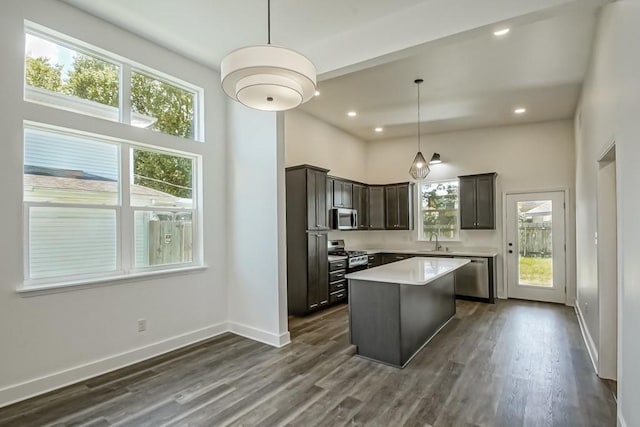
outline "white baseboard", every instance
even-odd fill
[[[229,327],[229,331],[237,335],[247,338],[273,346],[280,348],[290,343],[290,335],[288,331],[285,333],[278,335],[273,333],[249,326],[236,322],[228,322]]]
[[[154,357],[213,337],[229,331],[228,325],[224,322],[174,337],[142,347],[82,365],[10,386],[0,389],[0,408],[57,389],[107,373]]]
[[[276,347],[282,347],[290,343],[290,335],[288,331],[279,335],[238,323],[234,322],[223,322],[205,328],[174,337],[155,343],[72,368],[6,387],[0,389],[0,408],[27,399],[122,368],[219,335],[228,332]]]
[[[581,311],[579,303],[576,303],[574,307],[579,323],[582,334],[584,340],[591,360],[596,374],[598,374],[598,351],[596,346],[590,334],[584,318]]]

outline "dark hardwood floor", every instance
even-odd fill
[[[0,409],[0,426],[100,426],[115,425],[138,426],[214,426],[223,425],[246,426],[262,425],[321,426],[359,425],[390,426],[615,426],[615,402],[607,386],[594,374],[573,309],[564,306],[509,300],[492,305],[458,300],[458,315],[403,370],[371,362],[353,355],[354,350],[348,343],[347,306],[340,306],[310,317],[289,319],[293,344],[277,349],[229,334],[5,408]]]

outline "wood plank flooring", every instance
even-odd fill
[[[5,408],[0,409],[0,426],[277,426],[572,426],[615,426],[615,402],[606,384],[594,374],[573,310],[565,306],[509,300],[492,305],[458,300],[457,316],[402,370],[368,361],[353,355],[354,349],[348,342],[347,306],[339,306],[310,317],[289,319],[292,343],[284,348],[277,349],[229,334]]]

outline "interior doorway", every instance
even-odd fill
[[[505,261],[507,269],[507,298],[513,298],[559,303],[565,303],[566,295],[565,194],[563,190],[550,192],[506,194],[506,248]]]
[[[617,379],[618,316],[617,231],[617,198],[616,175],[616,160],[615,145],[611,145],[605,152],[598,162],[597,197],[597,232],[596,237],[597,253],[599,324],[598,373],[601,378],[615,380]]]

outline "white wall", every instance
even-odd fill
[[[640,177],[638,162],[640,158],[640,79],[640,58],[637,54],[637,42],[640,38],[640,0],[630,1],[618,1],[605,7],[601,16],[591,65],[576,120],[577,255],[578,281],[578,302],[590,335],[597,336],[600,313],[585,308],[597,306],[597,273],[594,269],[597,253],[593,237],[597,226],[596,210],[597,160],[609,143],[615,140],[618,195],[618,272],[619,292],[618,309],[619,313],[618,334],[618,413],[620,425],[633,426],[640,425],[640,394],[637,390],[640,383],[640,343],[636,328],[640,321],[640,264],[637,259],[640,255],[640,224],[638,220]]]
[[[572,121],[555,121],[542,123],[500,127],[427,135],[423,138],[422,151],[428,159],[434,151],[440,153],[444,163],[432,167],[428,180],[441,180],[455,178],[460,175],[490,172],[497,172],[497,218],[496,230],[460,230],[460,243],[443,243],[444,246],[454,247],[459,246],[496,249],[499,253],[498,286],[498,295],[504,295],[501,260],[503,251],[502,230],[502,192],[534,191],[569,188],[569,198],[566,204],[573,219],[574,141]],[[408,170],[417,149],[415,137],[402,139],[367,142],[367,183],[378,184],[406,181],[410,180]],[[355,245],[373,247],[405,247],[432,246],[432,243],[417,242],[417,230],[410,232],[369,232],[331,233],[344,236],[348,243],[354,241]],[[575,298],[573,240],[573,222],[567,224],[567,241],[568,303],[572,305]]]
[[[286,282],[285,209],[283,115],[253,110],[231,100],[227,104],[228,136],[229,145],[228,156],[228,204],[229,316],[232,331],[277,346],[281,346],[290,342],[287,327]]]
[[[292,110],[285,113],[285,161],[287,167],[303,164],[309,164],[331,170],[329,174],[361,182],[366,180],[366,143],[359,139],[341,130],[299,110]]]
[[[226,328],[227,311],[226,268],[226,211],[224,203],[226,188],[224,101],[219,86],[217,73],[57,1],[39,0],[11,0],[3,2],[0,23],[2,70],[0,82],[0,130],[2,145],[0,160],[0,198],[3,202],[0,219],[4,226],[0,249],[0,405],[115,368],[218,333]],[[204,166],[204,260],[208,267],[205,271],[121,283],[60,293],[29,297],[19,296],[16,291],[23,279],[22,155],[22,123],[24,118],[45,123],[55,117],[57,122],[73,124],[72,113],[57,111],[23,101],[24,19],[36,22],[202,87],[205,91],[205,144],[184,140],[184,148],[202,154]],[[83,122],[84,130],[97,133],[106,132],[128,140],[173,146],[175,138],[150,131],[88,117]],[[147,332],[138,333],[136,321],[141,318],[147,319]]]

